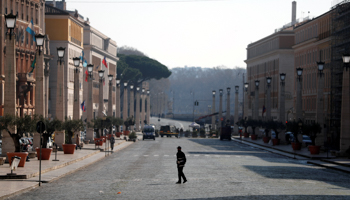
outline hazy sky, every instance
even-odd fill
[[[246,57],[246,48],[249,43],[254,42],[273,33],[275,29],[279,28],[291,21],[291,12],[292,0],[66,0],[68,11],[77,9],[79,13],[90,20],[90,25],[116,41],[119,47],[126,45],[136,48],[170,68],[189,66],[211,67],[223,65],[229,68],[240,67],[246,67],[244,61]],[[299,0],[297,4],[297,18],[312,16],[316,17],[330,10],[331,6],[339,0]]]

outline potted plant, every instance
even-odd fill
[[[44,119],[41,115],[39,118],[40,121],[44,122],[46,130],[42,133],[42,141],[41,148],[42,146],[41,153],[41,159],[44,160],[50,160],[51,153],[53,149],[49,147],[47,147],[47,143],[49,139],[56,130],[61,130],[62,126],[62,122],[56,118],[52,120]],[[40,148],[36,148],[37,156],[39,160],[40,158]]]
[[[84,129],[84,125],[82,120],[70,120],[66,119],[64,123],[63,121],[62,127],[63,131],[64,129],[67,135],[66,139],[65,144],[62,144],[62,149],[63,147],[64,154],[74,154],[74,152],[76,145],[72,143],[72,138],[74,133],[79,131],[83,131]]]
[[[205,130],[204,129],[200,129],[200,136],[201,138],[205,138],[206,137],[205,132]]]
[[[275,138],[272,139],[273,145],[278,145],[280,143],[279,134],[281,131],[281,130],[285,129],[285,125],[282,122],[278,121],[268,120],[270,121],[265,122],[265,125],[266,129],[271,130],[273,130],[275,133]]]
[[[197,129],[196,131],[195,129],[192,133],[192,139],[194,137],[198,137]]]
[[[308,146],[311,155],[312,154],[319,154],[320,152],[320,147],[322,147],[315,144],[315,139],[317,138],[317,134],[321,133],[322,129],[319,123],[314,123],[310,125],[304,125],[304,127],[303,132],[311,138],[312,143],[313,144]]]
[[[123,120],[120,118],[111,117],[111,121],[112,121],[111,123],[116,127],[116,131],[115,133],[116,137],[120,137],[122,134],[123,133],[118,130],[120,130],[120,126],[123,125]]]
[[[33,117],[28,115],[21,117],[16,116],[7,114],[7,115],[2,116],[0,119],[0,129],[5,131],[8,132],[14,143],[15,151],[16,152],[8,152],[7,155],[9,162],[10,166],[12,162],[12,157],[16,156],[21,157],[20,163],[19,163],[18,167],[24,167],[25,165],[26,159],[28,155],[28,152],[21,152],[21,148],[19,140],[23,135],[24,133],[31,132],[35,132],[36,130],[36,122],[37,117],[35,114]]]
[[[256,140],[257,138],[257,137],[255,133],[255,129],[260,126],[261,126],[261,123],[263,123],[259,120],[248,119],[246,122],[248,124],[245,126],[250,126],[252,129],[252,133],[251,138],[252,140]],[[249,133],[248,136],[249,138]]]
[[[124,121],[125,129],[123,133],[125,136],[129,135],[130,131],[128,130],[131,125],[132,127],[135,123],[135,119],[134,121],[133,117],[130,117],[128,118]]]
[[[298,122],[294,121],[290,122],[287,123],[287,131],[292,132],[293,134],[293,138],[294,138],[292,142],[291,141],[293,150],[300,150],[301,148],[301,144],[298,139],[298,135],[301,134],[303,125],[302,120],[301,122],[300,118]]]
[[[106,126],[105,125],[104,119],[102,118],[97,117],[96,119],[92,119],[91,122],[88,123],[87,126],[94,129],[94,131],[96,134],[94,140],[95,145],[101,146],[103,144],[103,140],[105,140],[102,138],[103,134],[103,130]],[[100,132],[101,130],[101,134]]]
[[[133,131],[129,134],[129,141],[134,141],[135,142],[137,137],[136,133]]]

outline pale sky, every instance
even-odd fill
[[[244,61],[246,57],[246,48],[248,44],[263,38],[273,33],[275,29],[280,28],[291,21],[292,0],[66,0],[68,11],[77,9],[79,13],[90,20],[90,25],[97,29],[115,41],[119,47],[126,45],[136,48],[170,68],[187,66],[212,67],[224,65],[229,68],[240,67],[246,67]],[[331,6],[339,0],[298,0],[297,5],[297,19],[308,15],[316,17],[330,10]]]

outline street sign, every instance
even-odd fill
[[[40,121],[37,123],[36,129],[38,133],[43,133],[45,130],[45,126],[44,122]]]

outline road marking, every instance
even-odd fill
[[[220,155],[215,155],[215,157],[220,157]]]
[[[166,156],[170,156],[168,155],[163,155]]]
[[[156,156],[160,156],[158,155],[153,155]]]
[[[144,155],[146,157],[149,155]]]

